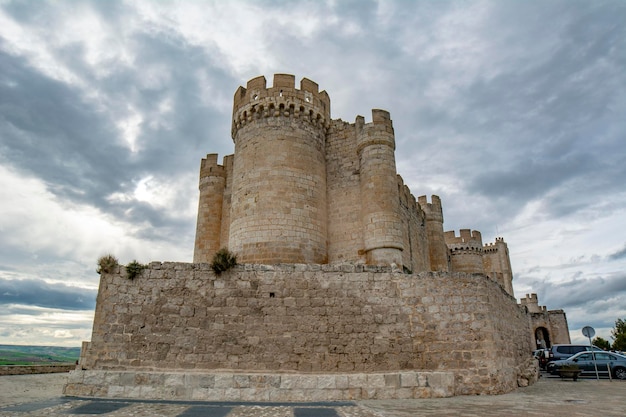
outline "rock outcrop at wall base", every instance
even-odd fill
[[[124,268],[101,277],[91,343],[84,344],[79,365],[66,389],[67,395],[124,396],[152,390],[144,380],[182,378],[181,399],[204,392],[209,397],[219,391],[198,391],[228,388],[194,386],[194,375],[205,375],[209,380],[223,374],[235,384],[242,378],[250,385],[254,375],[280,376],[281,387],[285,376],[302,377],[311,391],[305,395],[319,396],[320,385],[327,381],[334,388],[324,392],[328,399],[345,398],[344,378],[363,378],[386,382],[373,394],[362,385],[359,392],[349,391],[354,398],[394,398],[399,395],[416,397],[473,394],[497,394],[511,391],[525,380],[532,384],[534,363],[529,358],[530,333],[527,313],[498,283],[480,274],[434,272],[404,274],[389,267],[361,265],[240,265],[216,277],[207,264],[165,263],[154,262],[133,280],[127,278]],[[437,386],[437,393],[422,385],[406,387],[406,378],[441,374],[453,379]],[[171,384],[158,382],[154,390],[168,390]],[[261,387],[260,397],[267,398],[270,387]],[[292,400],[298,400],[303,394],[295,389]],[[89,383],[90,378],[101,378],[105,382]],[[240,389],[240,399],[250,399]],[[275,396],[289,396],[288,390]]]

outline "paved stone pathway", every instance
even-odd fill
[[[399,417],[444,416],[486,417],[515,416],[533,417],[538,416],[563,417],[626,417],[626,381],[597,380],[589,378],[580,379],[576,382],[544,374],[537,384],[508,394],[496,396],[467,396],[439,399],[403,400],[380,400],[348,402],[290,403],[252,403],[180,401],[145,401],[137,400],[58,397],[32,402],[19,403],[17,398],[14,405],[0,406],[0,417],[44,416],[49,417],[98,416],[113,417],[324,417]]]
[[[82,398],[59,398],[22,404],[0,408],[0,416],[81,416],[90,415],[148,417],[162,416],[167,417],[382,417],[381,413],[363,408],[352,402],[340,403],[232,403],[171,401],[155,401],[121,400]]]

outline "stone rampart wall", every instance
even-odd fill
[[[153,263],[138,277],[130,281],[123,272],[101,276],[91,345],[82,353],[81,366],[88,370],[152,371],[177,370],[210,371],[325,373],[368,373],[416,370],[454,372],[456,394],[506,393],[517,387],[520,378],[533,379],[528,347],[530,331],[524,310],[496,283],[481,275],[436,273],[402,274],[388,268],[358,265],[281,265],[277,266],[241,265],[216,277],[207,264]]]

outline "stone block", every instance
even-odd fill
[[[233,377],[233,387],[236,388],[248,388],[251,386],[250,377],[249,375],[243,375],[235,374]]]
[[[337,377],[334,375],[321,375],[317,376],[317,388],[321,390],[333,390],[338,387],[337,386],[337,380],[336,382]]]
[[[167,387],[174,387],[183,386],[185,383],[185,375],[181,373],[166,373],[164,381],[164,385]]]
[[[349,374],[348,377],[348,384],[350,389],[359,389],[364,388],[367,384],[367,375],[365,374]]]
[[[367,381],[365,386],[369,389],[370,388],[383,388],[386,386],[385,375],[381,374],[367,374]]]
[[[191,393],[191,398],[192,400],[203,401],[209,401],[210,395],[211,390],[212,392],[212,388],[199,388],[195,387],[197,388],[192,388]]]
[[[214,387],[217,389],[223,389],[232,388],[234,384],[233,383],[233,375],[231,374],[216,374],[215,376],[214,383]]]
[[[145,388],[143,387],[138,386],[134,386],[130,385],[132,386],[124,386],[124,394],[123,394],[125,398],[132,398],[134,399],[145,398],[141,396],[142,392],[141,388]]]
[[[401,386],[400,374],[395,373],[393,374],[386,374],[384,375],[385,387],[388,388],[397,388]]]
[[[185,377],[185,385],[194,388],[213,388],[215,384],[215,375],[209,374],[186,374]]]
[[[223,392],[223,400],[228,401],[237,401],[242,400],[241,394],[243,394],[241,390],[237,388],[225,388]]]
[[[122,385],[119,383],[121,374],[120,372],[110,371],[100,371],[102,372],[102,376],[104,379],[104,384],[115,385]]]
[[[335,378],[335,388],[341,390],[345,390],[349,388],[349,380],[347,375],[336,375]]]
[[[136,378],[136,374],[133,372],[122,372],[124,373],[120,373],[119,382],[120,385],[128,386],[132,386],[135,385]]]
[[[124,397],[124,388],[126,387],[119,385],[108,385],[107,393],[107,397],[113,398]]]
[[[299,389],[315,389],[317,386],[317,382],[318,376],[314,375],[289,375],[293,380],[293,384],[294,388]]]
[[[399,374],[400,380],[400,387],[405,388],[410,388],[414,387],[419,386],[418,377],[418,375],[414,372],[402,372]]]
[[[139,389],[139,397],[137,398],[148,399],[158,399],[158,388],[155,386],[140,386]]]

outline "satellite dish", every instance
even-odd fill
[[[595,335],[595,330],[590,326],[584,326],[582,330],[582,334],[586,337],[591,338]]]

